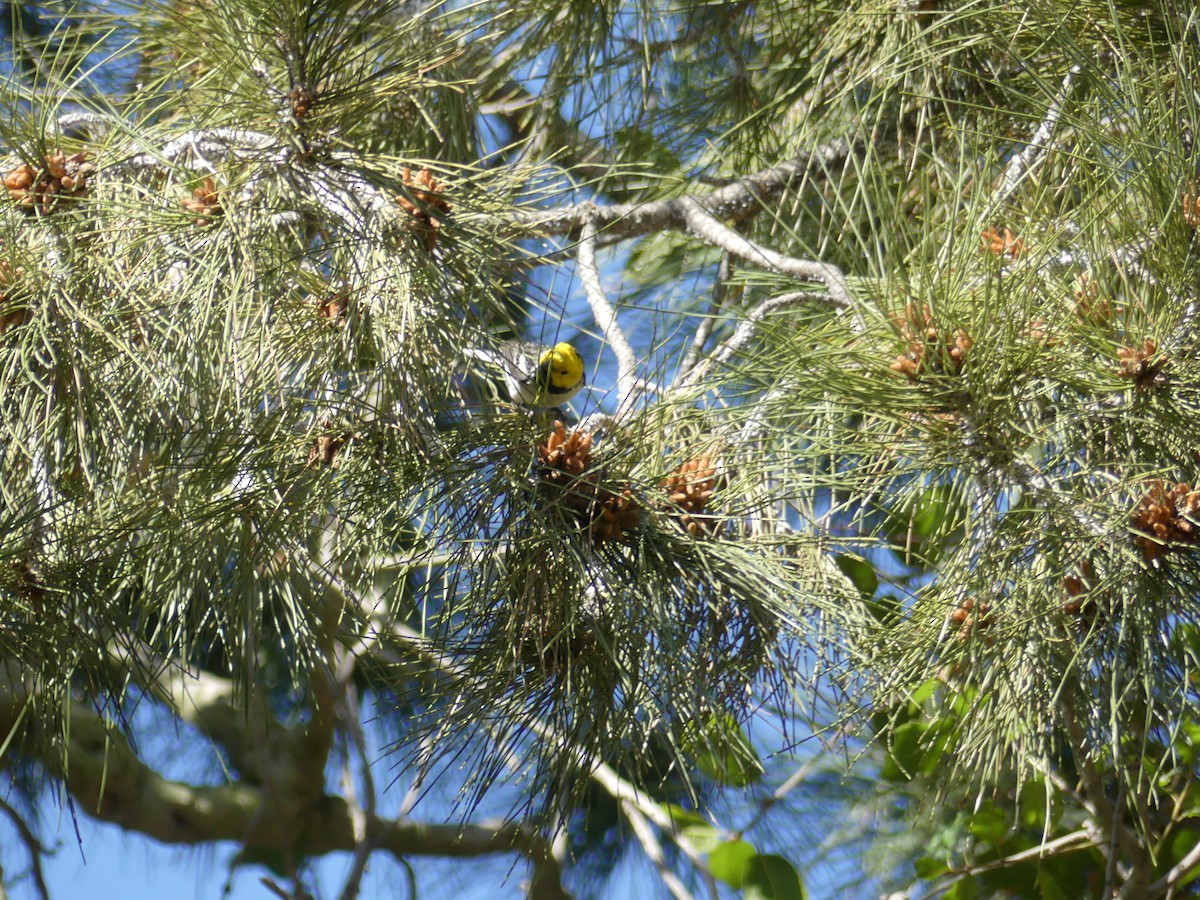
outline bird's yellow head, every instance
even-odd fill
[[[568,342],[560,342],[544,351],[539,361],[539,370],[545,373],[548,384],[552,393],[574,392],[584,384],[584,362],[577,350]]]

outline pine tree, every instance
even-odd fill
[[[125,14],[22,6],[11,19],[12,75],[4,87],[0,264],[0,735],[12,802],[2,806],[41,876],[37,813],[57,782],[78,811],[173,845],[240,844],[239,865],[267,865],[277,894],[304,897],[314,861],[338,850],[355,854],[342,896],[357,896],[370,858],[517,856],[530,898],[601,892],[618,850],[648,860],[664,893],[680,898],[724,884],[750,897],[802,897],[802,880],[947,896],[1169,896],[1184,891],[1200,859],[1191,788],[1195,770],[1200,382],[1195,333],[1200,177],[1195,153],[1197,17],[1184,3],[860,2],[386,4],[201,0],[142,4]],[[587,387],[565,409],[524,409],[488,363],[512,340],[573,344],[587,361]],[[186,778],[142,746],[168,734],[198,754]],[[452,824],[421,820],[430,791],[453,800]],[[821,804],[851,812],[831,835]]]

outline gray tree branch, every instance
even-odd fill
[[[70,703],[68,764],[64,770],[61,755],[37,751],[50,743],[38,740],[37,721],[21,722],[21,710],[36,694],[20,677],[14,665],[7,665],[0,678],[0,732],[27,739],[22,748],[60,777],[81,808],[94,817],[169,844],[193,844],[226,840],[248,847],[294,854],[296,859],[356,849],[354,812],[344,799],[323,793],[320,783],[293,799],[265,787],[242,782],[199,787],[166,778],[140,760],[119,729],[104,721],[98,713],[78,701]],[[365,823],[368,842],[396,858],[415,855],[460,858],[515,852],[529,859],[535,868],[530,896],[539,900],[557,900],[568,897],[561,884],[561,874],[547,841],[533,829],[518,823],[488,821],[463,825],[436,825],[369,816]]]

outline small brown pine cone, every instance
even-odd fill
[[[908,301],[903,317],[893,317],[904,349],[891,364],[890,368],[912,380],[918,380],[925,374],[945,374],[956,375],[961,372],[973,342],[968,333],[961,329],[950,333],[938,328],[934,322],[931,308],[927,305],[919,305]]]
[[[693,537],[705,536],[713,526],[716,517],[701,515],[717,490],[724,485],[726,477],[718,472],[718,467],[709,455],[703,455],[686,461],[677,469],[660,482],[674,508],[674,513],[681,526]]]
[[[595,514],[590,527],[590,533],[594,545],[598,546],[608,541],[624,541],[626,532],[636,528],[640,521],[640,509],[630,490],[626,488],[618,494],[603,491],[603,498],[596,506]]]
[[[337,468],[339,464],[339,457],[340,451],[347,443],[361,440],[361,435],[349,432],[333,433],[327,431],[318,435],[310,449],[307,461],[307,465],[311,468],[331,467]],[[327,420],[320,426],[324,429],[331,429],[333,423]]]
[[[1200,190],[1194,182],[1183,191],[1181,198],[1182,204],[1181,214],[1186,225],[1194,230],[1200,228]]]
[[[44,216],[51,212],[61,203],[81,198],[87,194],[88,177],[94,170],[94,166],[87,162],[88,155],[85,150],[69,156],[57,149],[45,158],[42,168],[38,169],[27,163],[18,166],[6,173],[4,181],[7,194],[20,208],[29,213],[40,211]]]
[[[593,513],[598,490],[596,473],[590,471],[593,434],[576,429],[568,435],[563,421],[555,421],[553,428],[546,441],[538,446],[537,451],[540,464],[542,481],[563,491],[561,495],[563,502],[572,509],[585,516]]]
[[[952,625],[960,626],[958,637],[962,640],[967,640],[974,636],[979,636],[991,628],[994,622],[994,617],[991,612],[990,605],[985,602],[977,602],[972,598],[966,598],[949,614]],[[988,637],[984,639],[990,644],[993,638]]]
[[[202,185],[193,190],[191,196],[180,201],[181,205],[196,217],[191,224],[195,227],[202,228],[212,224],[214,220],[224,215],[224,210],[220,200],[220,195],[212,177],[207,177]]]
[[[414,175],[409,167],[402,169],[402,182],[408,190],[395,196],[395,201],[400,208],[412,216],[417,231],[424,234],[426,249],[432,252],[436,245],[438,229],[443,225],[440,213],[450,211],[453,207],[443,196],[444,185],[437,180],[428,168],[423,168]]]
[[[332,294],[328,294],[321,297],[312,298],[312,302],[315,304],[318,317],[323,320],[328,326],[339,327],[345,325],[347,318],[347,312],[349,305],[349,292],[341,291]]]
[[[1090,281],[1088,275],[1085,273],[1080,275],[1078,286],[1074,292],[1073,312],[1080,321],[1098,324],[1103,324],[1124,312],[1124,307],[1112,303],[1108,298],[1100,297],[1098,287],[1095,283]]]
[[[1133,539],[1147,561],[1152,561],[1183,544],[1195,544],[1200,536],[1195,520],[1200,512],[1200,491],[1194,491],[1189,484],[1179,483],[1169,488],[1160,479],[1150,483],[1150,488],[1135,507],[1131,517],[1131,524],[1136,533]]]
[[[987,228],[981,234],[982,247],[986,252],[996,256],[1005,256],[1014,260],[1018,259],[1024,251],[1024,244],[1022,239],[1017,236],[1007,226],[999,231],[993,228]]]
[[[1136,390],[1143,391],[1165,383],[1165,377],[1162,372],[1168,358],[1165,353],[1156,354],[1156,343],[1147,337],[1140,348],[1131,346],[1118,349],[1117,354],[1119,362],[1117,373],[1119,377],[1133,380]]]
[[[292,89],[288,96],[293,116],[298,120],[306,117],[311,108],[314,98],[313,93],[302,87],[297,86]]]

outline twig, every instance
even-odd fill
[[[675,900],[692,900],[692,896],[679,878],[668,866],[661,847],[646,818],[633,802],[627,800],[621,800],[621,808],[630,824],[635,836],[658,872],[661,879]]]
[[[596,225],[588,219],[584,225],[578,248],[578,272],[595,320],[617,359],[618,367],[617,389],[618,397],[617,419],[623,418],[630,410],[636,394],[637,381],[636,370],[636,356],[619,324],[615,311],[605,294],[601,284],[595,254]]]
[[[774,791],[760,802],[758,809],[749,823],[739,830],[744,833],[756,826],[765,816],[772,807],[798,786],[803,783],[818,765],[818,757],[813,757],[798,768]]]
[[[1120,855],[1118,847],[1118,841],[1125,809],[1127,788],[1123,777],[1118,777],[1117,796],[1111,812],[1112,820],[1109,831],[1109,851],[1107,855],[1105,874],[1105,884],[1103,896],[1112,897],[1116,895],[1117,866]]]
[[[835,140],[809,153],[741,178],[731,184],[695,198],[684,197],[648,203],[601,205],[585,203],[559,209],[520,211],[510,217],[514,223],[546,235],[577,236],[589,218],[610,237],[629,237],[670,229],[681,230],[685,228],[685,205],[690,202],[698,202],[706,212],[722,220],[740,221],[760,211],[813,170],[843,165],[851,151],[851,142],[844,140]]]
[[[363,806],[353,805],[355,847],[353,861],[341,894],[341,900],[355,900],[359,893],[369,860],[377,845],[376,841],[368,839],[366,822],[376,818],[376,793],[362,725],[358,715],[357,690],[352,681],[345,683],[340,698],[342,709],[342,718],[357,757],[363,783]],[[347,794],[353,792],[353,777],[348,771]],[[346,653],[347,658],[353,659],[352,654]]]
[[[44,900],[49,900],[49,892],[44,876],[42,864],[42,858],[46,853],[45,849],[19,813],[6,802],[0,799],[0,809],[12,822],[21,840],[25,845],[30,858],[30,870],[37,893]]]
[[[730,276],[731,264],[730,266],[731,254],[724,252],[714,282],[708,314],[702,318],[698,324],[690,346],[679,368],[676,378],[686,375],[697,363],[715,325],[717,316],[729,291],[727,282]]]
[[[1150,885],[1147,889],[1148,896],[1157,896],[1171,891],[1178,886],[1185,876],[1189,874],[1191,870],[1200,865],[1200,842],[1198,842],[1183,858],[1162,877]]]
[[[929,891],[911,900],[929,900],[934,897],[940,896],[954,884],[963,878],[1045,857],[1050,854],[1090,849],[1095,846],[1087,831],[1082,829],[998,860],[994,860],[955,871],[953,877],[940,882]]]
[[[1010,159],[1000,186],[989,202],[982,217],[983,222],[988,221],[1043,159],[1048,149],[1048,143],[1061,115],[1062,109],[1076,79],[1082,71],[1081,65],[1073,65],[1063,78],[1057,95],[1051,103],[1044,118],[1038,125],[1025,149]]]
[[[840,268],[828,263],[789,257],[751,241],[720,221],[699,202],[691,198],[682,198],[684,220],[689,230],[705,241],[755,265],[806,280],[824,283],[835,304],[841,309],[852,308],[853,301]]]
[[[615,799],[632,803],[652,822],[668,835],[708,882],[713,895],[717,896],[716,886],[706,862],[693,844],[682,835],[669,813],[634,785],[621,777],[607,764],[597,761],[581,750],[577,750],[580,762],[586,766],[585,770],[590,772],[592,779]],[[531,730],[544,737],[557,737],[553,729],[540,722],[535,722]]]
[[[683,390],[694,386],[704,379],[714,365],[725,364],[750,343],[766,317],[777,312],[810,304],[826,305],[842,309],[830,294],[811,291],[800,291],[785,294],[763,301],[744,318],[733,335],[721,345],[705,360],[686,372],[681,371],[674,389]]]
[[[1109,863],[1123,852],[1135,857],[1140,851],[1137,840],[1114,812],[1114,805],[1109,801],[1102,777],[1089,755],[1086,746],[1086,736],[1075,715],[1073,705],[1066,697],[1059,700],[1065,731],[1082,780],[1085,795],[1094,811],[1094,826],[1099,834],[1093,839],[1097,847]],[[1124,875],[1119,867],[1117,873]]]

